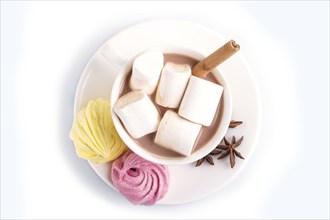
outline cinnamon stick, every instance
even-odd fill
[[[192,70],[192,74],[199,77],[202,77],[206,75],[214,69],[219,65],[225,61],[238,51],[239,51],[240,47],[234,40],[230,40],[224,45],[210,55],[205,58],[195,65]]]

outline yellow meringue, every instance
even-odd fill
[[[100,98],[95,101],[90,101],[86,107],[80,110],[76,116],[70,133],[70,137],[73,141],[75,146],[76,151],[79,157],[89,160],[89,161],[102,163],[115,160],[117,158],[124,152],[128,149],[121,139],[116,130],[113,123],[110,108],[110,102]]]

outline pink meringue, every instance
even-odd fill
[[[169,180],[169,174],[168,170],[166,166],[150,162],[142,158],[133,152],[129,151],[113,162],[111,169],[111,178],[115,187],[132,203],[138,205],[151,205],[155,204],[158,200],[162,199],[168,190]]]

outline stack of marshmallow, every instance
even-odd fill
[[[191,75],[191,66],[184,64],[164,63],[164,57],[162,53],[157,51],[151,51],[143,54],[136,58],[133,64],[130,82],[130,86],[133,91],[119,98],[114,107],[114,110],[124,125],[129,134],[134,138],[139,138],[143,136],[157,131],[156,135],[154,140],[156,144],[179,153],[186,156],[190,155],[202,126],[210,126],[214,117],[223,91],[223,87],[219,85]],[[168,109],[162,118],[149,96],[157,89],[155,103]],[[178,109],[177,113],[170,109]]]

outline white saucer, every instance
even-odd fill
[[[244,140],[238,149],[245,158],[245,161],[237,158],[234,169],[230,169],[229,158],[218,160],[214,157],[215,166],[211,166],[206,162],[199,167],[195,167],[195,163],[186,165],[174,166],[169,166],[170,176],[170,183],[169,190],[165,197],[156,203],[169,205],[185,203],[195,201],[215,192],[234,179],[248,161],[256,144],[259,132],[261,117],[260,100],[258,90],[252,73],[244,60],[239,53],[232,57],[220,66],[221,71],[225,74],[231,89],[232,95],[233,108],[232,119],[241,120],[245,123],[233,129],[229,129],[226,137],[231,138],[233,134],[237,137],[244,136]],[[88,101],[96,99],[101,97],[107,99],[110,97],[111,88],[116,75],[122,68],[123,64],[130,62],[135,55],[149,48],[164,44],[175,45],[180,45],[188,48],[192,46],[205,55],[209,54],[227,42],[227,39],[203,26],[190,22],[174,20],[157,20],[136,25],[124,30],[110,39],[100,48],[96,52],[87,65],[82,75],[77,88],[75,99],[75,113],[82,107],[87,105]],[[102,164],[90,163],[95,171],[109,186],[113,187],[108,177],[108,172],[110,164]],[[245,47],[241,45],[241,51]]]

